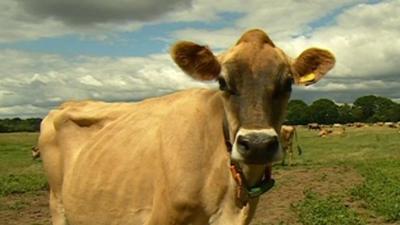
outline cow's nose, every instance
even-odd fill
[[[241,154],[246,155],[254,154],[256,152],[263,152],[267,153],[272,154],[276,153],[278,151],[279,145],[278,137],[275,135],[272,136],[263,134],[254,134],[250,135],[239,135],[237,140],[238,148]]]

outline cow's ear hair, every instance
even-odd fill
[[[215,80],[219,75],[221,70],[221,66],[217,59],[208,47],[199,45],[192,42],[185,41],[181,41],[172,46],[170,52],[171,56],[177,65],[186,73],[193,78],[197,80]]]
[[[300,56],[296,59],[292,65],[292,73],[294,80],[295,84],[300,85],[308,85],[313,84],[320,80],[326,73],[334,67],[335,63],[335,58],[333,54],[326,50],[315,48],[309,48],[300,54]]]

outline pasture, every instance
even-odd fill
[[[255,218],[252,224],[259,225],[295,225],[299,224],[308,225],[376,225],[380,224],[391,225],[400,224],[400,136],[399,129],[380,127],[365,127],[363,128],[346,128],[346,135],[334,135],[323,138],[318,137],[316,131],[310,131],[304,128],[298,128],[299,142],[303,150],[303,155],[295,157],[295,165],[291,167],[283,167],[278,164],[274,166],[273,174],[278,184],[268,193],[261,197]],[[31,159],[31,148],[37,141],[37,133],[11,133],[9,134],[0,134],[0,224],[4,225],[19,224],[37,225],[42,224],[50,224],[49,220],[47,186],[42,170],[40,161]]]

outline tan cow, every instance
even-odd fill
[[[297,59],[292,60],[270,40],[262,30],[250,30],[244,34],[234,46],[225,53],[217,57],[206,47],[190,42],[179,42],[172,47],[171,54],[178,66],[192,78],[202,81],[219,80],[220,90],[193,89],[134,103],[69,102],[50,112],[41,125],[39,148],[50,187],[50,205],[53,225],[125,224],[135,225],[186,224],[240,225],[249,224],[254,214],[259,196],[273,186],[271,175],[271,164],[280,158],[278,134],[282,123],[293,83],[300,85],[308,85],[317,82],[334,66],[335,59],[329,51],[313,48],[304,51]]]
[[[302,151],[299,145],[298,144],[296,127],[295,126],[291,126],[283,125],[281,128],[280,138],[283,154],[282,165],[285,165],[285,161],[288,154],[288,165],[291,166],[293,161],[293,138],[297,139],[296,140],[298,150],[298,154],[301,155]]]
[[[328,136],[328,135],[333,133],[333,130],[329,129],[327,129],[323,128],[323,130],[322,128],[318,134],[319,137],[324,137]]]

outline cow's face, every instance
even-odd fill
[[[293,84],[308,85],[317,82],[333,67],[335,60],[332,54],[327,51],[314,48],[306,50],[294,61],[290,60],[280,49],[276,47],[266,34],[260,30],[250,30],[243,35],[233,48],[217,57],[206,47],[190,42],[179,42],[172,47],[171,55],[179,67],[189,75],[198,80],[217,80],[219,83],[229,129],[230,139],[233,144],[232,159],[250,164],[265,164],[272,161],[278,157],[280,151],[278,134],[283,120]]]

